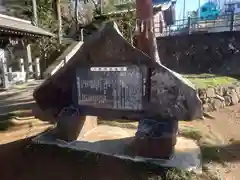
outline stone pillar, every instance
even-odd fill
[[[24,60],[25,59],[21,58],[19,60],[19,67],[21,72],[25,72],[24,65]]]
[[[6,58],[4,57],[1,59],[2,63],[2,73],[3,79],[2,77],[3,83],[3,88],[6,89],[9,87],[8,75],[7,66]]]
[[[13,67],[9,67],[8,70],[8,79],[11,83],[13,79],[12,68]]]
[[[29,42],[23,41],[24,54],[24,64],[26,72],[26,81],[30,78],[32,78],[33,72],[32,60],[31,49],[31,44]]]
[[[26,53],[27,67],[27,71],[28,73],[32,73],[33,72],[32,59],[31,48],[31,44],[27,44],[26,47]]]
[[[24,76],[25,76],[25,80],[24,81],[28,80],[26,78],[25,66],[23,57],[22,59],[21,57],[19,60],[19,67],[23,77]]]
[[[35,66],[35,77],[36,79],[40,79],[40,58],[35,58],[35,64],[34,62]]]

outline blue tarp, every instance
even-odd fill
[[[200,7],[200,18],[203,19],[213,20],[217,19],[218,14],[219,16],[220,11],[216,3],[210,2],[208,2],[204,4]]]
[[[154,5],[166,3],[171,2],[171,0],[152,0],[152,4]]]

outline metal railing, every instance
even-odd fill
[[[236,14],[228,14],[219,16],[215,19],[207,19],[193,18],[189,17],[185,19],[176,20],[174,24],[163,28],[161,33],[159,33],[160,23],[159,24],[155,22],[155,27],[154,27],[156,34],[156,36],[171,36],[181,34],[190,34],[204,32],[210,32],[208,33],[214,32],[235,31],[236,31],[240,30],[240,13]]]

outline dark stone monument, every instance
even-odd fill
[[[88,115],[99,116],[110,119],[120,118],[134,120],[149,119],[158,122],[164,122],[156,128],[168,129],[167,136],[164,131],[160,137],[156,138],[149,136],[145,138],[138,138],[136,135],[136,141],[132,144],[132,148],[135,154],[148,157],[163,158],[169,157],[173,150],[176,143],[178,120],[189,120],[202,117],[202,106],[196,90],[190,82],[177,73],[154,61],[144,53],[127,42],[118,31],[116,24],[112,22],[107,22],[102,29],[87,40],[84,43],[78,51],[61,69],[44,81],[42,85],[37,88],[33,94],[37,104],[44,113],[49,117],[57,117],[60,111],[65,107],[73,105],[79,108],[81,115]],[[160,147],[161,151],[153,152],[153,150],[159,149]],[[143,150],[142,147],[153,147],[149,148]]]
[[[88,71],[92,68],[97,67],[124,67],[131,68],[136,67],[135,77],[139,73],[143,78],[141,81],[137,76],[136,80],[130,83],[132,88],[139,85],[146,92],[140,92],[135,94],[139,102],[141,98],[142,103],[141,106],[135,107],[127,105],[131,101],[136,103],[137,100],[130,99],[119,104],[120,101],[115,99],[115,107],[112,100],[108,101],[113,106],[110,108],[106,107],[107,103],[98,103],[99,106],[96,105],[96,98],[92,105],[96,107],[103,106],[107,114],[108,108],[113,112],[118,112],[115,110],[122,110],[126,112],[126,114],[129,109],[133,114],[135,110],[138,112],[134,114],[141,114],[144,110],[144,116],[156,116],[160,115],[164,117],[169,116],[181,120],[189,120],[201,117],[202,115],[202,109],[200,100],[195,89],[191,83],[180,75],[153,61],[148,56],[138,49],[134,47],[125,40],[119,32],[113,21],[105,24],[101,30],[90,37],[84,43],[75,55],[69,60],[67,64],[58,71],[43,82],[35,91],[33,95],[39,107],[45,112],[54,117],[65,107],[80,101],[80,105],[86,105],[87,102],[83,103],[85,97],[81,95],[87,89],[81,88],[80,97],[75,96],[78,91],[78,96],[79,96],[79,88],[76,93],[76,90],[73,85],[77,82],[77,78],[82,84],[84,79],[80,78],[86,78],[86,73],[93,77],[97,74],[101,76],[104,72],[100,72]],[[109,76],[120,76],[120,72],[108,72],[109,75],[103,75],[105,82],[110,80]],[[111,87],[115,86],[120,92],[121,88],[118,81],[118,85],[113,83]],[[144,85],[147,83],[149,74],[151,74],[151,81],[149,78],[149,85]],[[119,117],[119,113],[109,113],[114,116]],[[131,80],[122,78],[121,82]],[[111,88],[106,91],[112,91]],[[146,103],[146,98],[149,101]],[[130,91],[128,87],[128,94]],[[123,117],[126,115],[122,113]]]

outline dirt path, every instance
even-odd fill
[[[0,114],[8,113],[12,111],[19,110],[27,109],[31,108],[34,103],[32,94],[34,89],[43,81],[33,81],[22,85],[17,85],[6,91],[0,92]]]
[[[217,140],[213,140],[217,143],[218,148],[216,153],[220,153],[217,151],[225,151],[229,154],[225,155],[220,155],[222,160],[224,161],[224,165],[220,165],[215,163],[210,164],[208,167],[214,169],[212,170],[217,172],[220,176],[224,177],[224,180],[240,180],[240,104],[236,105],[237,106],[228,107],[217,112],[209,113],[214,118],[208,118],[203,121],[196,121],[187,123],[200,130],[202,134],[210,135],[210,134],[215,136]],[[213,143],[215,142],[210,142]]]
[[[35,119],[27,119],[28,123],[25,125],[18,128],[14,127],[11,127],[5,131],[0,131],[0,179],[13,180],[84,180],[92,180],[96,179],[101,180],[136,180],[147,179],[148,171],[144,170],[145,166],[141,166],[124,161],[105,156],[91,155],[88,153],[70,152],[67,150],[47,146],[31,145],[31,138],[26,138],[28,137],[36,135],[42,132],[51,126],[44,122],[40,122]],[[0,93],[0,114],[4,114],[13,111],[21,111],[30,110],[32,106],[32,92],[38,83],[31,83],[22,87],[17,87],[9,91]],[[27,91],[26,86],[28,86]]]
[[[11,131],[0,132],[0,179],[15,180],[70,180],[91,180],[95,179],[102,180],[135,180],[148,179],[149,173],[145,166],[103,156],[91,155],[84,153],[69,152],[62,149],[37,145],[38,146],[29,146],[31,140],[27,137],[35,135],[47,129],[49,125],[39,122],[29,126],[25,126],[19,130],[15,129]],[[186,123],[187,126],[191,126],[197,129],[207,138],[214,135],[215,139],[211,144],[216,145],[213,154],[217,154],[222,151],[227,151],[229,155],[220,155],[224,165],[214,162],[208,164],[211,171],[216,172],[225,180],[240,180],[240,104],[209,114],[214,118],[208,118],[204,120],[200,120]],[[38,83],[33,83],[28,85],[28,91],[24,91],[24,87],[19,87],[14,89],[10,92],[0,93],[0,114],[14,110],[29,109],[32,105],[26,106],[27,102],[32,102],[31,93]],[[161,172],[161,168],[156,170]]]
[[[92,180],[96,179],[101,180],[136,180],[147,179],[147,172],[144,168],[144,166],[140,166],[132,163],[116,159],[110,157],[93,155],[77,152],[70,152],[63,149],[46,146],[37,145],[33,146],[29,146],[30,142],[30,138],[21,140],[6,144],[0,146],[0,175],[1,179],[14,180],[82,180]]]

